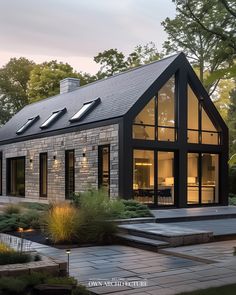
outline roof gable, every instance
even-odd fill
[[[159,61],[133,69],[127,71],[102,80],[97,81],[78,88],[77,90],[67,93],[62,94],[28,105],[12,117],[0,130],[0,141],[11,140],[17,140],[23,137],[41,134],[45,132],[58,130],[95,122],[124,116],[127,112],[139,99],[143,94],[170,65],[180,54],[177,54]],[[85,103],[95,99],[100,96],[101,103],[84,117],[83,119],[77,122],[71,123],[70,119]],[[46,130],[39,129],[40,127],[54,111],[66,108],[67,112]],[[40,115],[40,119],[21,135],[17,135],[16,131],[30,118]]]

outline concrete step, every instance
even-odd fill
[[[204,243],[209,242],[213,240],[213,233],[208,231],[191,229],[184,227],[170,225],[166,224],[147,223],[145,224],[137,224],[119,225],[119,230],[121,234],[127,234],[132,236],[136,236],[152,240],[162,241],[167,243],[171,246],[178,246],[196,244]]]
[[[116,233],[116,238],[124,244],[127,245],[134,247],[152,251],[156,252],[159,250],[157,249],[165,248],[169,246],[169,243],[161,241],[155,239],[155,240],[137,236],[133,235],[118,233],[117,235]]]

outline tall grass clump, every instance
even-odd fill
[[[110,200],[106,193],[102,190],[90,190],[80,195],[80,205],[77,226],[77,237],[80,243],[106,243],[111,241],[113,235],[116,231],[116,224],[112,220],[114,216],[119,215],[119,212],[123,210],[123,204],[119,201],[114,200]]]
[[[12,214],[19,214],[21,211],[21,209],[19,205],[17,204],[9,204],[5,206],[3,210],[4,213],[7,214],[11,215]]]
[[[75,234],[76,222],[77,212],[76,208],[72,205],[68,203],[57,203],[52,206],[49,210],[45,217],[46,232],[47,232],[51,240],[56,243],[67,242],[73,241]]]

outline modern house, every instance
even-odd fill
[[[227,205],[227,187],[228,129],[201,83],[188,62],[184,54],[182,53],[136,68],[84,86],[79,87],[79,80],[70,78],[62,80],[60,86],[60,94],[26,106],[0,129],[1,173],[1,196],[25,197],[30,200],[63,200],[69,198],[73,192],[83,191],[90,187],[105,187],[111,197],[133,198],[150,206],[179,207],[220,204]]]

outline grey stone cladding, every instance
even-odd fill
[[[73,149],[75,152],[75,191],[78,192],[84,191],[88,188],[98,188],[98,146],[110,144],[110,196],[113,198],[118,196],[118,185],[119,181],[118,176],[119,163],[118,156],[118,140],[119,124],[105,126],[63,134],[61,135],[51,136],[14,143],[0,146],[2,152],[3,172],[2,190],[3,196],[6,196],[6,159],[9,158],[25,156],[25,198],[39,200],[39,153],[48,152],[48,195],[47,199],[50,201],[60,201],[65,199],[65,151]],[[85,157],[82,156],[85,152]]]

